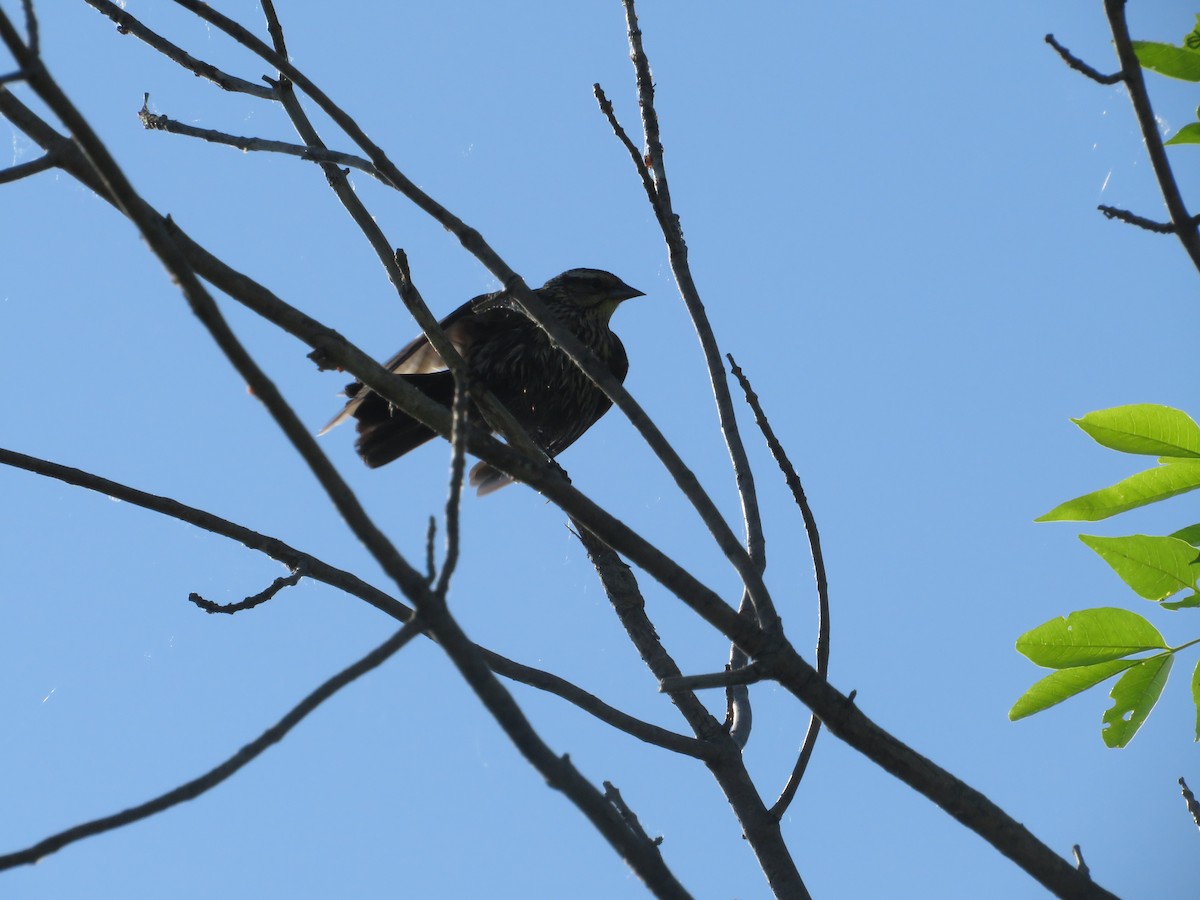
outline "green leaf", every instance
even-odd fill
[[[1174,654],[1166,653],[1142,661],[1124,674],[1114,686],[1110,694],[1114,703],[1103,715],[1102,739],[1109,748],[1125,747],[1135,735],[1154,707],[1164,687],[1172,665]]]
[[[1125,583],[1140,596],[1148,600],[1159,601],[1171,596],[1182,590],[1195,587],[1196,572],[1192,567],[1198,556],[1197,549],[1184,541],[1169,537],[1134,535],[1123,537],[1103,537],[1080,534],[1079,539],[1102,557]]]
[[[1175,611],[1176,610],[1188,608],[1194,608],[1200,606],[1200,593],[1193,593],[1182,599],[1177,601],[1164,601],[1160,602],[1160,606],[1164,609]]]
[[[1165,145],[1192,144],[1200,143],[1200,122],[1194,122],[1184,126],[1173,136],[1164,142]]]
[[[1195,741],[1200,742],[1200,661],[1198,661],[1192,675],[1191,683],[1191,687],[1193,702],[1197,710],[1197,718],[1195,736]]]
[[[1200,523],[1177,530],[1168,536],[1174,538],[1187,542],[1195,547],[1200,547]]]
[[[1158,456],[1200,458],[1200,428],[1192,418],[1180,410],[1157,404],[1132,404],[1092,412],[1072,421],[1102,446],[1128,453]]]
[[[1039,666],[1058,669],[1087,666],[1122,658],[1141,651],[1168,649],[1162,635],[1143,617],[1127,610],[1116,608],[1097,608],[1073,612],[1066,617],[1055,618],[1023,634],[1016,642],[1016,649]]]
[[[1143,41],[1133,41],[1132,45],[1138,60],[1142,67],[1166,76],[1193,82],[1200,81],[1200,54],[1168,44]]]
[[[1065,502],[1034,521],[1095,521],[1190,491],[1200,487],[1200,461],[1191,460],[1180,461],[1139,472],[1111,486]]]
[[[1041,711],[1059,703],[1097,684],[1118,673],[1138,664],[1138,660],[1114,660],[1108,662],[1059,670],[1041,679],[1033,685],[1016,701],[1008,715],[1012,722]]]

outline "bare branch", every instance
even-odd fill
[[[436,518],[431,515],[428,522],[426,538],[426,569],[427,583],[432,585],[436,577],[435,553],[434,546],[437,531]]]
[[[1188,787],[1184,778],[1180,777],[1178,781],[1187,808],[1192,817],[1195,824],[1200,828],[1200,804],[1193,793]]]
[[[746,400],[775,460],[783,473],[794,500],[803,518],[813,564],[818,603],[818,634],[816,646],[816,672],[822,679],[827,678],[830,652],[830,611],[827,574],[816,520],[798,475],[781,443],[776,436],[748,379],[731,355],[726,355],[732,372],[742,388]],[[821,720],[812,714],[793,770],[771,812],[780,819],[792,800],[806,769],[821,728]]]
[[[469,402],[465,383],[466,377],[461,371],[454,375],[454,394],[452,412],[453,425],[451,435],[452,452],[448,495],[445,508],[446,536],[446,551],[434,593],[445,600],[450,581],[459,560],[460,540],[459,520],[465,464],[465,443],[464,430]]]
[[[1158,222],[1141,216],[1120,208],[1100,204],[1097,208],[1109,219],[1115,219],[1157,234],[1176,234],[1179,230],[1174,224]],[[1194,225],[1197,220],[1197,216],[1188,221]]]
[[[419,624],[411,621],[369,653],[326,681],[294,707],[274,725],[225,761],[203,775],[151,800],[115,814],[90,821],[50,836],[26,849],[0,856],[0,870],[34,863],[74,842],[142,820],[206,793],[226,780],[270,747],[284,738],[290,730],[339,690],[386,661],[421,631]]]
[[[732,685],[749,685],[763,680],[764,675],[756,665],[752,663],[737,669],[728,668],[722,672],[697,675],[669,677],[660,682],[660,692],[671,693],[682,690],[694,690],[718,688],[726,688]]]
[[[55,167],[57,163],[53,155],[48,153],[34,160],[9,167],[0,171],[0,184],[10,183]]]
[[[1082,874],[1090,877],[1090,870],[1085,861],[1079,844],[1072,845],[1072,853],[1076,863],[1077,870]]]
[[[83,0],[115,23],[120,34],[131,34],[179,65],[198,76],[206,79],[227,91],[247,94],[263,99],[276,99],[272,88],[225,73],[216,67],[194,57],[147,27],[117,4],[108,0]]]
[[[1053,34],[1047,34],[1044,39],[1059,55],[1070,68],[1103,85],[1115,85],[1125,79],[1121,71],[1107,75],[1103,74],[1078,58],[1056,40]]]
[[[605,790],[604,796],[620,813],[622,817],[633,831],[639,835],[642,839],[656,847],[660,846],[664,839],[660,836],[652,840],[642,827],[638,818],[628,806],[622,797],[619,790],[609,781],[604,781],[603,786]]]
[[[283,588],[296,585],[305,574],[301,569],[297,568],[288,575],[277,578],[264,590],[239,602],[227,604],[219,604],[208,600],[196,592],[189,593],[188,600],[210,614],[232,614],[255,607],[271,599]]]
[[[27,40],[27,45],[29,52],[36,56],[40,55],[38,21],[34,9],[33,0],[22,0],[23,13],[25,17]]]
[[[238,136],[210,129],[200,128],[148,111],[148,92],[144,97],[144,104],[139,113],[140,120],[145,128],[199,139],[236,148],[243,151],[271,152],[295,157],[308,161],[332,164],[359,170],[386,184],[388,183],[369,161],[355,155],[326,149],[261,138]]]
[[[560,697],[600,720],[644,742],[684,755],[707,761],[715,758],[719,751],[714,747],[704,742],[638,719],[605,703],[593,695],[557,675],[516,662],[484,648],[480,648],[484,658],[497,674]]]
[[[808,893],[780,831],[779,821],[768,813],[745,767],[740,748],[690,690],[679,690],[668,695],[701,742],[715,751],[715,757],[705,761],[735,813],[773,891],[780,897],[808,898]],[[632,572],[610,547],[575,520],[575,533],[587,551],[615,612],[646,665],[659,682],[681,676],[678,666],[663,646],[645,611],[645,603]]]
[[[1105,0],[1104,5],[1121,68],[1121,72],[1142,133],[1146,149],[1177,235],[1196,268],[1200,271],[1200,234],[1197,230],[1197,223],[1188,212],[1169,162],[1147,90],[1141,66],[1134,51],[1125,15],[1125,0]]]
[[[742,508],[751,575],[731,557],[742,578],[751,601],[761,626],[768,631],[779,629],[778,618],[761,577],[766,565],[764,539],[753,475],[738,428],[732,401],[716,339],[691,272],[680,219],[672,208],[657,114],[654,104],[654,85],[637,18],[634,0],[622,0],[624,9],[646,144],[646,161],[635,163],[667,244],[672,270],[700,342],[717,408],[719,423],[733,467]],[[647,164],[654,178],[652,186],[644,174]],[[606,111],[611,124],[616,117]]]

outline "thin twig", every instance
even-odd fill
[[[437,530],[436,517],[431,515],[428,522],[426,538],[426,569],[427,583],[432,585],[436,578],[435,551],[434,547]]]
[[[739,383],[749,406],[774,458],[779,466],[803,519],[813,563],[818,605],[818,633],[816,647],[816,673],[823,679],[827,678],[830,652],[830,611],[827,574],[816,520],[796,470],[775,434],[747,377],[731,355],[727,355],[732,373]],[[814,713],[811,717],[793,770],[771,811],[776,818],[781,818],[793,798],[810,760],[821,726],[821,719]]]
[[[216,787],[282,739],[301,721],[339,690],[386,661],[421,631],[420,626],[411,621],[369,653],[326,681],[296,705],[274,725],[225,761],[202,775],[151,800],[115,814],[86,822],[50,836],[23,850],[0,856],[0,870],[34,863],[74,842],[142,820],[199,796]]]
[[[1123,209],[1102,204],[1096,208],[1107,218],[1118,220],[1157,234],[1176,234],[1179,229],[1172,223],[1163,223],[1152,220]],[[1195,224],[1196,217],[1192,218],[1190,224]]]
[[[294,586],[298,583],[305,573],[298,568],[294,570],[287,576],[278,577],[264,590],[241,601],[227,604],[219,604],[208,600],[196,592],[189,593],[188,600],[210,614],[232,614],[253,608],[271,599],[285,587]]]
[[[1072,853],[1076,863],[1076,868],[1082,875],[1090,877],[1090,870],[1085,861],[1079,844],[1072,845]]]
[[[654,84],[633,0],[623,0],[631,58],[634,66],[646,151],[640,155],[618,121],[599,84],[594,86],[598,102],[619,140],[628,149],[664,236],[673,273],[701,345],[718,414],[718,419],[731,461],[742,509],[747,553],[756,577],[749,581],[744,570],[739,568],[745,588],[738,609],[740,614],[753,615],[767,632],[780,628],[778,617],[761,578],[766,566],[765,542],[753,474],[740,434],[717,343],[690,269],[680,217],[673,211],[657,114],[654,104]],[[749,739],[753,722],[749,693],[744,686],[731,685],[727,691],[728,731],[738,745],[744,747]],[[749,659],[744,649],[733,643],[729,656],[731,668],[745,667]]]
[[[465,465],[465,453],[464,430],[469,402],[465,382],[467,377],[460,372],[454,375],[454,391],[453,395],[451,445],[452,449],[448,495],[445,508],[446,538],[446,549],[435,591],[440,598],[445,599],[451,578],[458,563],[460,548],[460,529],[459,525]]]
[[[39,38],[39,28],[37,19],[34,8],[33,0],[22,0],[22,7],[25,18],[27,38],[27,45],[29,52],[36,56],[40,55]]]
[[[1180,777],[1178,781],[1187,808],[1192,817],[1195,824],[1200,828],[1200,804],[1193,793],[1189,788],[1184,778]]]
[[[1074,55],[1056,40],[1053,34],[1046,34],[1045,40],[1059,55],[1070,68],[1103,85],[1115,85],[1125,79],[1121,71],[1107,75],[1103,74]]]
[[[749,685],[763,680],[764,675],[754,663],[737,669],[727,668],[724,672],[685,676],[669,677],[660,682],[659,691],[670,693],[681,690],[696,690],[718,688],[726,688],[732,685]]]
[[[659,123],[654,102],[654,84],[633,0],[622,0],[623,4],[646,145],[646,158],[653,176],[653,191],[647,193],[667,245],[672,271],[701,345],[718,414],[718,419],[734,472],[743,514],[747,552],[754,575],[750,578],[742,567],[738,569],[762,628],[769,632],[779,628],[778,618],[761,577],[766,565],[764,537],[752,470],[741,437],[717,342],[691,271],[680,218],[673,209],[663,154]]]
[[[275,99],[273,89],[226,73],[214,66],[192,56],[143,24],[135,17],[110,0],[83,0],[117,24],[119,33],[133,35],[177,64],[198,76],[206,79],[227,91],[247,94],[263,99]]]
[[[605,790],[604,796],[619,812],[630,828],[642,839],[656,847],[660,846],[664,842],[661,836],[651,839],[642,827],[638,818],[626,803],[617,788],[610,781],[603,781],[603,786]]]
[[[148,92],[144,97],[144,104],[139,113],[140,120],[145,128],[199,139],[249,152],[271,152],[319,163],[327,163],[359,170],[386,184],[389,183],[369,161],[353,154],[269,139],[233,135],[215,130],[197,127],[148,111]]]

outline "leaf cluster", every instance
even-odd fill
[[[1110,694],[1113,704],[1103,715],[1102,738],[1109,747],[1125,747],[1146,720],[1160,696],[1177,653],[1200,639],[1171,648],[1157,629],[1141,615],[1118,607],[1081,610],[1049,621],[1021,635],[1016,649],[1037,665],[1056,670],[1028,689],[1008,712],[1012,721],[1039,712],[1115,676]],[[1113,485],[1067,501],[1039,517],[1037,521],[1096,521],[1200,488],[1200,426],[1185,412],[1161,405],[1137,404],[1096,411],[1073,421],[1100,445],[1128,454],[1158,456],[1157,465],[1130,476]],[[1137,595],[1171,611],[1200,607],[1200,526],[1199,522],[1164,536],[1138,534],[1116,537],[1080,534],[1080,541],[1096,552]],[[1196,739],[1200,741],[1200,662],[1192,675],[1192,694],[1197,708]]]

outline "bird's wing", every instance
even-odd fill
[[[543,448],[549,456],[554,457],[565,450],[578,439],[607,412],[611,405],[611,400],[589,381],[587,386],[597,394],[597,402],[590,414],[580,415],[574,419],[569,426],[554,436]],[[612,335],[612,345],[609,368],[618,381],[623,383],[627,375],[629,367],[628,358],[622,343],[616,335]]]
[[[458,308],[439,323],[451,344],[465,357],[479,332],[477,312],[480,308],[489,309],[495,305],[496,294],[486,294],[475,298]],[[402,375],[430,374],[446,370],[447,366],[423,334],[408,344],[385,363],[384,367],[395,374]],[[317,433],[322,435],[352,416],[370,392],[362,390],[363,385],[356,381],[347,386],[345,393],[349,399],[345,407]]]

